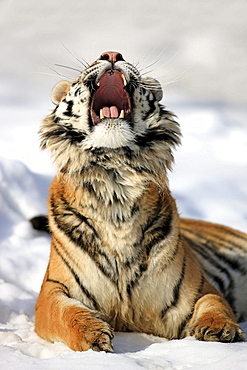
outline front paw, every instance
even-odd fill
[[[64,339],[65,343],[74,351],[85,351],[91,349],[98,351],[113,352],[112,340],[113,336],[113,331],[107,322],[106,322],[97,314],[91,312],[87,310],[81,310],[77,308],[70,308],[67,312],[64,318],[68,324],[68,330]]]
[[[113,335],[111,334],[102,332],[97,338],[94,343],[93,343],[91,348],[95,351],[102,351],[109,352],[113,352],[113,348],[111,339],[113,338]]]
[[[204,314],[197,321],[194,326],[189,326],[186,331],[188,335],[194,335],[196,339],[203,341],[231,342],[244,341],[245,339],[245,335],[240,326],[230,319],[226,318],[223,316],[215,316]]]

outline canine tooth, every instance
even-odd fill
[[[103,109],[100,109],[100,119],[103,119],[104,118]]]
[[[120,118],[124,118],[124,110],[121,110],[119,117]]]
[[[127,82],[125,76],[122,74],[121,76],[123,80],[124,84],[125,87],[127,84]]]
[[[97,86],[99,87],[100,86],[100,82],[97,82]]]

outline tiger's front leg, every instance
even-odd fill
[[[90,309],[86,307],[78,301],[69,297],[65,287],[61,284],[47,279],[47,274],[46,274],[36,306],[36,317],[35,330],[40,337],[49,341],[62,341],[68,345],[73,351],[84,351],[91,349],[98,351],[104,351],[109,352],[113,351],[111,339],[113,338],[113,332],[108,323],[104,321],[103,316],[98,312]]]
[[[200,340],[209,341],[231,342],[244,341],[245,337],[244,333],[238,324],[236,323],[234,315],[231,309],[225,299],[217,294],[206,294],[198,300],[195,306],[194,312],[192,317],[189,321],[183,333],[183,336],[194,335],[196,339]]]

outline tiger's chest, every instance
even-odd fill
[[[117,229],[104,223],[104,234],[95,225],[96,236],[86,232],[75,242],[67,244],[67,252],[71,257],[71,264],[81,283],[77,284],[71,280],[70,285],[70,291],[73,297],[79,300],[88,307],[98,310],[104,314],[115,329],[120,330],[138,330],[147,331],[154,332],[153,323],[153,317],[159,317],[160,322],[158,326],[163,326],[160,314],[166,302],[170,302],[173,296],[174,274],[173,267],[165,263],[175,253],[172,247],[165,247],[165,240],[160,240],[160,246],[149,251],[146,247],[145,236],[141,227],[127,226]],[[89,292],[88,296],[82,293],[82,285],[84,291]],[[161,290],[156,287],[164,286]]]
[[[82,258],[82,266],[86,266],[86,269],[81,269],[78,273],[80,277],[87,289],[94,298],[100,311],[104,313],[111,325],[117,330],[137,330],[141,326],[143,331],[145,327],[152,326],[153,316],[158,317],[164,306],[164,302],[169,301],[172,291],[164,289],[162,291],[158,291],[157,287],[166,284],[171,287],[169,276],[162,274],[160,263],[158,256],[148,256],[139,248],[128,245],[126,241],[123,244],[125,249],[125,253],[118,254],[116,249],[114,254],[105,250],[100,252],[92,258],[85,255]],[[91,303],[80,298],[87,306]],[[121,249],[120,242],[117,249]]]
[[[140,184],[139,188],[132,192],[132,198],[120,199],[120,187],[114,203],[110,204],[109,198],[96,197],[96,186],[93,193],[91,188],[80,193],[77,200],[73,194],[73,199],[64,188],[56,186],[56,197],[50,196],[50,224],[60,239],[62,245],[66,246],[66,258],[72,272],[68,272],[68,281],[65,282],[69,289],[71,296],[80,301],[88,307],[104,313],[114,328],[118,330],[136,330],[149,331],[149,327],[153,321],[152,317],[159,317],[165,303],[172,301],[173,291],[173,280],[174,273],[170,273],[170,266],[167,262],[175,256],[177,251],[177,232],[173,225],[177,223],[176,214],[172,205],[172,201],[168,196],[168,202],[164,203],[156,185],[150,184],[146,186]],[[165,286],[168,288],[160,290],[155,287]],[[160,332],[151,327],[149,332]],[[125,191],[121,193],[126,197],[127,191],[125,185]],[[76,194],[75,188],[70,193]],[[159,322],[158,326],[162,324],[161,317]]]

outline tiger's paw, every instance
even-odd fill
[[[106,324],[100,327],[96,328],[87,328],[86,331],[84,327],[80,328],[80,325],[78,325],[76,335],[72,335],[72,338],[67,343],[70,348],[75,351],[85,351],[91,349],[97,351],[113,352],[113,347],[112,342],[113,334],[111,328]]]
[[[92,348],[94,351],[98,351],[113,352],[113,348],[111,340],[113,337],[113,335],[109,336],[109,334],[107,333],[101,333],[100,335],[93,344]]]
[[[203,341],[209,341],[226,342],[224,343],[243,341],[245,340],[245,335],[240,326],[230,319],[226,318],[223,316],[214,316],[204,313],[192,327],[189,326],[186,331],[188,335],[194,335],[196,339]]]
[[[73,317],[68,322],[69,324],[68,331],[64,340],[67,345],[74,351],[85,351],[91,349],[95,351],[113,352],[113,347],[112,342],[113,336],[113,331],[107,322],[103,321],[98,315],[94,316],[91,313],[78,311],[79,312],[73,313]]]

